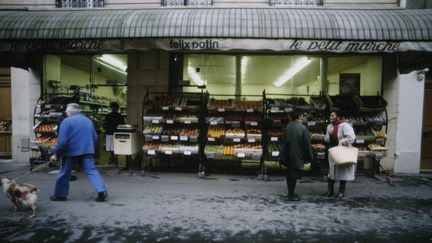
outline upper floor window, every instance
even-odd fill
[[[59,8],[88,8],[103,7],[104,5],[104,0],[56,0],[56,7]]]
[[[162,5],[165,6],[188,6],[195,5],[193,6],[202,5],[212,5],[212,0],[162,0]]]
[[[270,5],[274,5],[281,6],[279,5],[296,6],[315,6],[322,5],[322,0],[270,0]]]

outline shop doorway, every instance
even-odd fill
[[[421,165],[420,167],[421,171],[427,171],[432,172],[432,150],[429,148],[432,148],[432,73],[429,72],[426,79],[425,88],[424,102],[423,121],[422,138],[421,157]]]
[[[11,97],[11,85],[10,68],[0,68],[0,105],[1,103],[0,110],[0,159],[7,159],[11,158],[12,148],[11,150],[12,130],[12,120]]]

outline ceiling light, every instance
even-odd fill
[[[199,86],[205,85],[204,84],[204,82],[191,66],[190,65],[187,69],[189,76],[192,80],[195,83]]]
[[[312,60],[306,57],[302,57],[290,68],[275,82],[274,81],[274,85],[275,87],[279,87],[281,86],[289,80],[300,71],[309,64],[310,64]]]
[[[123,62],[116,58],[112,55],[106,54],[104,54],[99,57],[98,56],[98,60],[113,67],[118,69],[123,72],[126,72],[127,68],[127,64],[126,66]]]

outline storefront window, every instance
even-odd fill
[[[49,98],[61,95],[66,96],[73,96],[79,94],[79,100],[92,101],[97,104],[101,105],[101,107],[91,107],[96,108],[91,111],[107,110],[107,104],[112,101],[117,101],[124,105],[126,101],[127,64],[127,55],[116,55],[104,54],[102,55],[45,55],[44,60],[43,95]]]
[[[188,54],[184,56],[183,77],[184,80],[191,80],[190,84],[200,85],[204,84],[209,92],[215,94],[261,95],[264,89],[266,93],[285,94],[314,95],[319,95],[321,91],[321,84],[319,76],[320,70],[320,58],[316,57],[300,55],[226,55]],[[236,85],[236,84],[241,86],[236,92]],[[193,88],[185,88],[190,92]]]
[[[104,5],[104,0],[56,0],[56,7],[59,8],[88,8],[103,7]]]
[[[378,56],[345,56],[341,57],[332,57],[328,58],[328,95],[360,95],[365,96],[381,95],[382,65],[382,59]]]

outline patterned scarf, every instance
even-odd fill
[[[338,129],[340,124],[345,122],[346,121],[342,118],[341,118],[337,120],[336,119],[333,123],[332,121],[333,129],[330,135],[331,139],[334,143],[337,143],[338,141]]]

